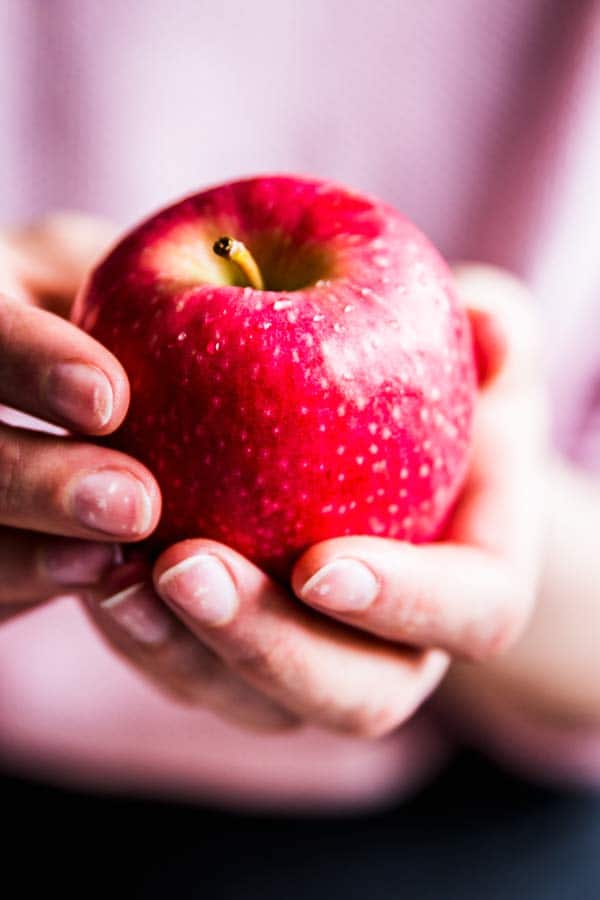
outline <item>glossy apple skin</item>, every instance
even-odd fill
[[[228,543],[277,578],[285,580],[297,555],[312,543],[339,535],[370,534],[423,543],[439,535],[466,474],[477,375],[467,316],[456,298],[449,269],[429,241],[408,220],[388,206],[335,185],[294,177],[270,176],[230,183],[189,197],[155,215],[124,238],[90,276],[75,305],[74,320],[117,355],[131,379],[131,405],[125,421],[110,443],[142,460],[158,478],[165,508],[155,537],[161,544],[197,535]],[[301,289],[259,291],[234,285],[206,283],[236,275],[231,263],[219,261],[211,252],[212,242],[225,233],[244,241],[256,256],[270,287],[299,287],[304,279],[314,283]]]

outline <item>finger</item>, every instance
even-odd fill
[[[454,655],[479,660],[498,654],[512,643],[530,599],[527,581],[513,574],[510,567],[492,555],[477,548],[445,543],[418,546],[393,540],[357,536],[326,541],[311,548],[298,562],[293,573],[292,583],[297,596],[312,607],[356,628],[362,629],[385,639],[421,647],[439,647]]]
[[[298,724],[297,719],[239,678],[193,635],[155,594],[148,571],[134,565],[121,567],[99,590],[88,592],[85,602],[88,613],[111,648],[139,673],[168,695],[182,702],[211,710],[223,718],[256,730],[267,731],[288,729]]]
[[[211,541],[191,540],[173,546],[158,559],[153,575],[159,592],[181,620],[238,675],[291,712],[316,724],[357,735],[373,737],[388,733],[406,720],[439,682],[447,665],[446,655],[433,651],[404,650],[359,634],[320,617],[295,603],[284,589],[235,552]]]
[[[5,528],[0,530],[0,605],[4,608],[14,605],[35,603],[70,589],[99,582],[121,558],[120,548],[116,545],[42,536],[38,534]]]
[[[62,315],[66,315],[84,276],[91,266],[106,250],[115,235],[115,226],[103,219],[73,212],[58,212],[30,225],[5,231],[3,239],[7,260],[14,279],[21,287],[28,299]]]
[[[473,339],[473,346],[478,378],[479,389],[485,389],[501,371],[505,364],[508,351],[508,344],[505,331],[494,316],[486,311],[474,308],[467,308]]]
[[[488,382],[495,381],[491,386],[495,392],[509,388],[514,391],[518,385],[530,385],[539,383],[541,350],[540,331],[531,294],[523,283],[506,271],[488,265],[463,263],[453,267],[456,288],[474,327],[475,354],[485,369],[491,369],[484,381]],[[502,378],[494,379],[500,373]]]
[[[156,525],[160,514],[160,493],[157,483],[149,471],[135,460],[119,452],[62,438],[0,425],[0,524],[16,528],[95,540],[136,541],[149,535]]]
[[[483,311],[497,333],[504,333],[504,349],[502,366],[493,379],[483,386],[477,404],[474,425],[472,463],[467,482],[447,533],[447,538],[481,547],[509,561],[530,578],[535,574],[539,554],[541,497],[543,489],[540,459],[544,457],[547,431],[547,409],[541,378],[539,327],[530,295],[522,284],[511,276],[490,267],[478,266],[462,266],[457,273],[458,290],[470,309]],[[475,331],[476,348],[485,345],[485,336]]]
[[[4,297],[0,297],[0,403],[77,431],[100,435],[113,431],[124,418],[129,400],[128,379],[121,365],[111,353],[78,328],[50,313]]]

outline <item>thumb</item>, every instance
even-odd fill
[[[513,392],[526,386],[533,386],[540,380],[541,366],[541,352],[540,329],[532,297],[526,286],[514,276],[503,270],[487,265],[462,263],[453,268],[458,293],[467,309],[472,329],[475,355],[478,367],[480,385],[483,391],[495,394]]]
[[[34,303],[59,314],[66,315],[81,282],[88,269],[108,247],[115,236],[116,230],[114,226],[103,219],[72,212],[56,213],[28,226],[6,230],[0,237],[3,254],[9,261],[13,280],[21,286],[21,294]]]

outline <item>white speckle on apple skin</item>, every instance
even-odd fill
[[[386,523],[381,519],[375,516],[371,516],[368,521],[370,530],[376,535],[382,535],[386,530]]]

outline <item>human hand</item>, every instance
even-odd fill
[[[362,736],[381,736],[406,721],[442,679],[450,653],[480,660],[502,650],[518,637],[533,603],[538,555],[540,498],[537,465],[540,452],[543,412],[538,383],[534,328],[523,302],[523,289],[512,279],[488,269],[469,267],[458,271],[459,289],[469,304],[482,381],[470,475],[443,542],[421,547],[373,537],[340,538],[313,546],[297,563],[291,580],[299,601],[234,551],[208,540],[188,540],[168,549],[156,562],[153,582],[143,569],[124,574],[102,606],[91,600],[88,608],[114,648],[156,682],[178,696],[255,727],[273,727],[304,721]],[[349,558],[362,568],[347,569]]]
[[[468,478],[441,542],[416,546],[398,541],[367,537],[350,537],[326,541],[310,549],[296,564],[292,582],[298,596],[305,602],[343,622],[384,639],[420,647],[439,646],[458,658],[481,662],[502,653],[516,642],[526,625],[533,606],[541,562],[542,526],[542,474],[545,460],[546,408],[542,387],[538,329],[525,288],[511,276],[490,267],[470,265],[455,269],[458,290],[469,311],[480,378],[480,389],[475,418],[472,455]]]
[[[149,534],[159,517],[160,499],[157,483],[143,466],[121,453],[76,440],[64,430],[86,436],[105,435],[116,429],[126,413],[129,391],[127,378],[119,362],[101,345],[54,313],[67,313],[82,274],[107,241],[108,227],[84,216],[58,215],[30,228],[0,232],[0,402],[11,409],[0,409],[0,619],[22,608],[79,585],[97,582],[119,557],[115,542],[136,540]]]

